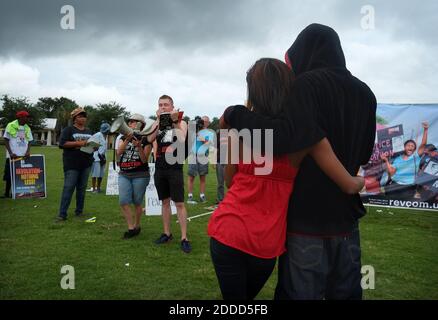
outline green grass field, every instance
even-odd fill
[[[192,220],[188,225],[189,237],[193,245],[193,252],[187,255],[180,250],[178,240],[163,246],[156,246],[153,242],[162,231],[161,216],[145,216],[142,221],[142,233],[134,239],[122,240],[121,235],[127,229],[118,205],[118,197],[86,193],[86,213],[97,217],[96,223],[85,223],[83,219],[74,217],[74,200],[70,208],[68,221],[59,225],[53,222],[58,210],[63,180],[61,151],[57,148],[34,147],[31,152],[45,154],[47,174],[47,199],[22,200],[0,199],[0,299],[221,299],[220,293],[210,257],[206,229],[209,215]],[[376,272],[375,289],[364,291],[365,299],[438,299],[438,212],[423,212],[412,210],[402,210],[370,208],[366,217],[361,220],[362,265],[372,265]],[[211,171],[207,181],[207,196],[209,201],[207,205],[187,205],[188,215],[192,216],[209,211],[203,208],[214,203],[216,192],[216,175]],[[64,264],[75,267],[75,290],[62,290],[59,284],[63,275],[59,272]],[[274,273],[257,299],[272,299],[276,281],[276,271]],[[179,239],[179,227],[174,216],[172,226],[173,234]],[[4,168],[4,147],[0,152],[0,167]],[[0,185],[0,192],[4,191],[3,180]],[[195,187],[195,195],[199,194]]]

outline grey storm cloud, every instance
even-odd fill
[[[226,47],[232,42],[247,43],[262,41],[267,35],[260,26],[263,21],[263,16],[269,12],[269,7],[263,0],[245,1],[223,0],[219,1],[197,0],[128,1],[104,0],[90,0],[72,1],[58,0],[38,1],[9,0],[0,2],[0,56],[19,54],[35,57],[41,55],[55,55],[75,52],[94,51],[110,53],[133,49],[147,51],[158,45],[167,47],[184,48],[209,46]],[[75,30],[62,30],[59,22],[63,16],[60,12],[61,7],[68,4],[75,8]],[[252,8],[264,9],[259,11]]]
[[[299,32],[294,26],[304,27],[306,23],[316,22],[305,18],[313,14],[345,30],[359,28],[360,8],[364,5],[372,5],[376,12],[376,28],[389,33],[397,40],[410,40],[423,42],[433,46],[437,44],[435,32],[438,28],[438,23],[435,14],[438,10],[438,1],[430,0],[415,4],[411,1],[313,1],[298,1],[228,0],[150,0],[144,1],[126,0],[77,0],[73,1],[59,0],[33,1],[15,0],[1,0],[0,5],[0,56],[21,55],[34,57],[48,55],[48,56],[90,51],[108,54],[133,51],[149,51],[161,46],[177,50],[210,47],[219,50],[227,50],[236,45],[255,45],[265,42],[270,35],[270,26],[282,24],[283,28],[290,29],[291,38]],[[61,30],[60,25],[61,15],[60,8],[67,3],[75,8],[76,30]]]

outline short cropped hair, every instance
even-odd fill
[[[167,95],[162,95],[159,99],[159,100],[164,99],[169,99],[171,102],[173,106],[174,103],[172,97],[171,97]]]

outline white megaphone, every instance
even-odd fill
[[[112,124],[110,130],[111,133],[119,133],[123,135],[128,135],[133,133],[135,131],[127,125],[123,116],[121,116],[115,120]]]
[[[110,129],[111,133],[119,133],[123,135],[128,135],[132,134],[142,136],[146,136],[150,134],[155,131],[156,127],[155,125],[154,127],[155,121],[151,119],[146,119],[145,122],[146,122],[144,127],[143,130],[135,129],[135,130],[131,128],[127,125],[123,116],[122,116],[118,118],[112,123],[112,124]],[[140,121],[138,125],[141,125]]]
[[[146,122],[144,127],[143,129],[140,133],[140,135],[149,135],[155,131],[158,127],[158,123],[157,122],[151,119],[146,119],[145,122]]]

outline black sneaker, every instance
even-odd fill
[[[136,230],[137,229],[131,229],[133,230],[129,230],[124,233],[123,238],[124,239],[128,239],[133,237],[137,235]]]
[[[75,213],[75,217],[82,218],[86,216],[86,214],[85,214],[81,212],[82,213]]]
[[[135,235],[139,235],[141,231],[141,227],[138,227],[134,229]]]
[[[62,216],[58,216],[56,217],[54,222],[56,223],[63,222],[67,220],[67,217]]]
[[[183,239],[181,242],[181,250],[185,253],[190,253],[192,249],[190,242],[186,239]]]
[[[155,244],[159,245],[160,244],[164,244],[170,242],[173,238],[172,234],[168,235],[164,233],[162,234],[161,234],[159,238],[156,241],[155,239]]]

